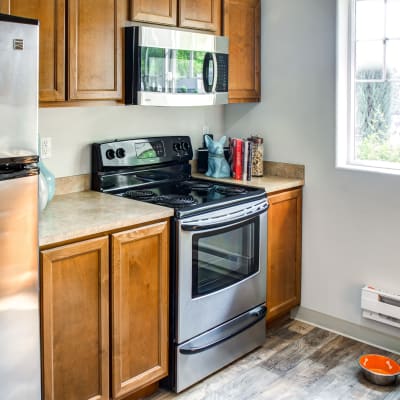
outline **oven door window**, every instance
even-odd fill
[[[227,228],[205,233],[200,233],[193,235],[192,242],[193,257],[192,286],[192,297],[194,298],[209,294],[230,286],[239,282],[251,276],[259,271],[259,219],[255,218],[243,223]]]

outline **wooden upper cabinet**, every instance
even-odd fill
[[[113,399],[124,397],[153,383],[166,376],[168,372],[167,362],[168,358],[168,281],[169,277],[168,260],[168,241],[169,233],[168,222],[162,222],[118,233],[112,235],[112,306],[111,310],[112,320],[112,387]]]
[[[260,17],[260,0],[224,0],[224,22],[223,35],[229,37],[230,42],[229,49],[229,103],[256,102],[260,101],[261,90],[260,81]]]
[[[125,0],[68,0],[68,18],[69,44],[68,48],[69,60],[68,74],[69,82],[68,96],[70,100],[93,100],[106,99],[117,100],[122,98],[122,30],[123,22],[126,18],[127,4]]]
[[[179,27],[189,28],[212,31],[219,34],[221,30],[221,0],[179,0]]]
[[[131,0],[130,17],[131,20],[156,24],[160,24],[194,29],[211,31],[217,34],[221,33],[221,0]]]
[[[43,398],[47,400],[109,400],[109,316],[108,237],[101,237],[59,247],[41,252],[41,295],[43,351],[43,379],[44,383]]]
[[[0,0],[0,12],[40,20],[39,71],[39,99],[41,102],[52,101],[65,101],[65,95],[65,0]]]
[[[268,251],[267,262],[267,322],[288,313],[292,308],[300,304],[301,274],[301,243],[302,221],[302,189],[295,189],[286,191],[281,193],[269,195],[270,207],[268,211],[268,242],[267,247]]]
[[[130,13],[131,20],[151,23],[175,26],[177,25],[177,0],[131,0],[131,4]]]

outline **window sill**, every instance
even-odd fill
[[[400,175],[400,169],[392,167],[390,167],[390,163],[388,163],[389,165],[382,166],[361,164],[363,165],[357,164],[353,164],[347,163],[345,164],[337,164],[336,167],[338,169],[342,169],[355,171],[366,172],[377,173],[391,175]]]

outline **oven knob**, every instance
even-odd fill
[[[176,152],[178,152],[182,150],[182,147],[180,143],[174,143],[173,146],[173,150]]]
[[[187,142],[182,142],[182,143],[181,145],[183,150],[188,151],[190,147],[189,143]]]
[[[111,160],[115,158],[115,151],[112,149],[108,149],[105,154],[107,159]]]
[[[125,150],[126,149],[120,148],[119,147],[116,151],[116,156],[119,158],[124,158],[126,153]]]

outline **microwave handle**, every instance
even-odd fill
[[[203,78],[204,88],[206,93],[215,93],[218,77],[217,58],[215,53],[206,53],[203,66]],[[213,81],[211,85],[209,83],[209,68],[210,62],[212,62],[213,68]]]

